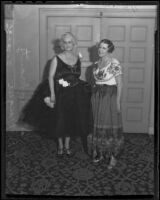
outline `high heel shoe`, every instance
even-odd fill
[[[72,153],[70,148],[65,148],[65,151],[66,155],[70,156]]]
[[[63,155],[63,148],[58,148],[57,155]]]
[[[93,158],[93,162],[96,163],[97,163],[103,160],[103,156],[95,156],[97,157]]]
[[[113,157],[112,156],[109,164],[107,168],[110,170],[111,168],[112,170],[113,166],[114,168],[117,163],[117,160]]]

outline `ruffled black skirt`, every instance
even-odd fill
[[[31,98],[28,102],[24,107],[20,115],[18,122],[20,124],[25,124],[29,125],[34,129],[42,133],[48,137],[64,137],[69,136],[73,137],[82,136],[86,136],[90,133],[93,126],[92,121],[91,96],[91,86],[86,82],[78,79],[76,85],[64,87],[55,82],[55,87],[56,103],[54,107],[55,108],[51,108],[44,103],[44,98],[51,95],[50,94],[49,82],[50,81],[46,80],[39,84]]]

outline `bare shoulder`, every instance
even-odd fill
[[[51,63],[51,66],[53,66],[57,65],[57,56],[55,56],[57,55],[53,56]]]
[[[117,60],[119,59],[113,58],[112,58],[112,63],[116,64],[120,64],[121,63]]]
[[[57,60],[57,55],[54,55],[52,58],[52,62],[58,61]]]

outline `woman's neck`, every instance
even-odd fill
[[[107,56],[104,56],[100,58],[100,61],[103,63],[107,62],[111,60],[111,58],[108,54]]]
[[[111,57],[107,56],[103,56],[105,57],[101,57],[99,60],[99,64],[98,65],[100,69],[105,67],[110,63],[111,59]]]
[[[66,57],[70,57],[74,56],[74,55],[73,51],[65,51],[64,54]]]

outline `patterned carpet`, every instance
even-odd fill
[[[73,156],[69,158],[65,156],[61,158],[57,157],[56,152],[56,145],[55,141],[47,139],[43,139],[35,133],[31,132],[7,132],[6,141],[6,182],[5,193],[8,194],[46,195],[77,196],[102,196],[107,195],[111,196],[116,195],[154,195],[154,159],[153,155],[154,151],[154,145],[153,136],[149,136],[144,134],[125,134],[125,145],[122,153],[115,168],[108,170],[106,161],[100,164],[93,164],[89,156],[83,152],[81,141],[77,140],[71,142],[71,146],[73,151]]]

